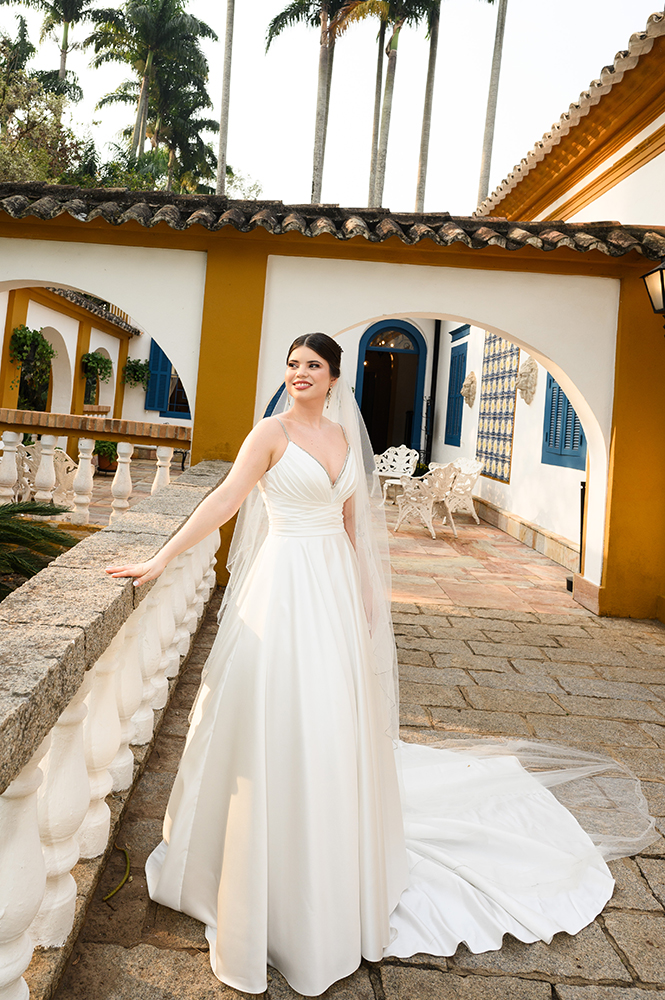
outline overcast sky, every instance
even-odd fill
[[[630,35],[644,29],[648,15],[659,7],[654,0],[509,0],[506,26],[490,190],[494,188],[621,49],[627,48]],[[287,31],[265,55],[265,30],[270,18],[286,5],[286,0],[237,0],[228,159],[233,166],[261,183],[264,197],[295,204],[309,201],[318,53],[318,32],[301,26]],[[443,0],[425,210],[469,215],[475,207],[497,5],[478,0]],[[376,57],[376,21],[352,27],[336,49],[322,201],[350,207],[366,206]],[[394,211],[413,210],[428,46],[423,29],[404,29],[400,37],[384,203]],[[121,66],[90,71],[86,53],[74,52],[69,65],[77,72],[86,97],[74,110],[75,128],[82,133],[89,129],[103,153],[129,119],[128,109],[95,110],[96,101],[128,75]],[[219,114],[225,9],[224,0],[190,0],[189,9],[218,32],[220,41],[204,45],[210,62],[210,93]],[[59,64],[57,43],[46,40],[41,46],[35,66],[52,69]],[[18,8],[0,7],[0,27],[14,36]],[[40,15],[26,11],[34,45],[39,39]],[[80,42],[88,30],[78,25],[69,37]]]

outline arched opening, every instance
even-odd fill
[[[51,363],[51,377],[46,410],[50,412],[68,412],[70,407],[72,387],[72,366],[66,342],[61,333],[55,328],[46,326],[41,328],[41,333],[57,352]]]
[[[414,325],[403,320],[383,320],[371,325],[364,333],[359,345],[356,385],[356,395],[375,453],[381,453],[389,447],[403,445],[420,450],[421,428],[427,347],[424,338]]]

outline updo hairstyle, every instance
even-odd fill
[[[335,379],[339,378],[341,361],[342,349],[334,339],[324,333],[317,332],[297,337],[290,347],[287,354],[287,364],[294,350],[300,347],[306,347],[312,350],[328,363],[331,376]]]

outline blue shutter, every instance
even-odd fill
[[[145,410],[166,410],[168,407],[172,366],[169,359],[153,339],[151,342],[149,359],[150,377],[146,393]]]
[[[461,436],[463,409],[464,400],[460,393],[466,374],[467,349],[468,345],[464,343],[451,348],[449,381],[447,406],[446,425],[444,443],[448,445],[459,447],[461,442]]]
[[[579,418],[569,400],[554,378],[548,373],[545,406],[542,454],[542,463],[584,470],[586,466],[586,442]]]

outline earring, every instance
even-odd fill
[[[327,392],[326,397],[326,402],[329,403],[331,398],[332,390],[332,385],[331,383]]]

